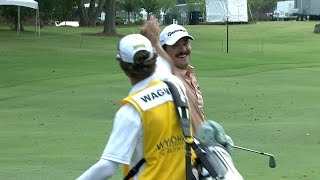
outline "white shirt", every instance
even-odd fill
[[[111,176],[115,171],[119,163],[120,164],[125,164],[130,165],[131,168],[137,164],[143,157],[143,134],[142,121],[139,113],[134,106],[129,103],[121,107],[117,112],[114,119],[113,129],[106,146],[99,161],[90,168],[79,177],[78,180],[86,180],[105,179]],[[133,86],[129,92],[131,94],[147,87],[150,82],[156,79],[164,80],[168,80],[174,83],[185,95],[185,88],[183,84],[180,79],[173,75],[171,69],[170,64],[160,57],[158,57],[157,62],[157,66],[154,74],[151,76],[139,82]],[[140,172],[145,167],[141,166]]]

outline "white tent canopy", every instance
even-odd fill
[[[0,5],[7,5],[22,6],[31,8],[36,9],[38,9],[38,2],[37,2],[33,0],[0,0]]]
[[[247,1],[248,0],[206,0],[206,17],[207,22],[226,22],[227,20],[230,22],[248,22]]]
[[[38,2],[37,2],[33,0],[0,0],[0,5],[9,5],[18,6],[18,20],[17,35],[19,35],[20,29],[20,6],[31,8],[36,10],[36,27],[35,36],[37,36],[37,33],[40,38],[40,28],[39,15],[39,11]]]

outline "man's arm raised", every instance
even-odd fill
[[[171,67],[171,69],[172,71],[175,67],[171,58],[165,51],[160,44],[159,39],[160,29],[158,20],[153,16],[150,16],[146,23],[141,27],[141,29],[140,33],[146,37],[150,40],[153,46],[159,55],[169,63]]]

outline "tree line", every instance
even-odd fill
[[[148,16],[152,14],[159,18],[161,13],[168,14],[166,13],[176,14],[180,12],[177,6],[178,2],[186,4],[186,10],[189,12],[196,10],[204,12],[205,10],[205,0],[36,0],[39,5],[39,13],[41,25],[49,24],[57,20],[63,21],[68,20],[78,20],[81,27],[82,26],[95,26],[102,11],[106,12],[106,18],[104,22],[104,28],[103,33],[110,35],[115,35],[116,31],[115,26],[116,22],[116,12],[123,11],[127,13],[127,22],[130,23],[130,19],[138,17],[143,7]],[[272,11],[278,0],[247,0],[249,7],[253,14],[263,13]],[[17,8],[13,7],[0,6],[0,14],[13,24],[13,28],[17,28]],[[32,10],[25,8],[21,8],[21,17],[29,17],[33,15]],[[89,6],[85,8],[85,4],[89,4]]]

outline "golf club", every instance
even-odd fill
[[[274,156],[272,154],[261,152],[254,150],[238,146],[234,145],[231,147],[235,148],[251,152],[257,153],[263,155],[269,156],[269,167],[271,168],[275,168],[276,166],[276,164]]]

